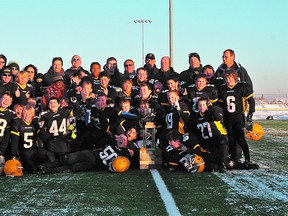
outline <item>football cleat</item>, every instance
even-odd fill
[[[205,163],[202,157],[194,154],[194,155],[187,154],[185,157],[185,162],[183,164],[187,171],[193,174],[203,172],[205,167]]]
[[[123,156],[120,156],[116,158],[112,161],[112,167],[111,171],[112,171],[120,173],[126,172],[129,168],[130,166],[130,162],[128,158]]]
[[[20,161],[16,159],[13,159],[6,161],[4,167],[4,172],[6,176],[16,177],[17,176],[22,176],[23,174],[23,167]]]
[[[255,163],[253,163],[250,161],[245,161],[244,163],[245,169],[259,169],[259,165]]]
[[[263,128],[260,124],[256,123],[253,123],[252,130],[253,131],[251,131],[244,129],[245,135],[249,140],[257,141],[261,139],[263,136],[264,132]]]
[[[218,167],[218,171],[221,173],[226,173],[227,169],[225,164],[223,163],[221,164],[219,164]]]

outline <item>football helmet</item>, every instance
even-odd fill
[[[23,174],[23,167],[20,161],[16,159],[10,159],[12,160],[7,160],[5,163],[4,168],[4,172],[6,175],[7,176],[15,177],[16,176],[22,176]]]
[[[5,159],[1,154],[0,159],[0,176],[2,174],[4,170]]]
[[[187,154],[185,157],[184,164],[183,164],[187,171],[193,174],[198,173],[196,172],[200,173],[204,171],[205,165],[204,159],[201,156],[197,155],[194,154],[194,155]]]
[[[119,156],[113,160],[112,163],[112,168],[114,172],[122,173],[127,171],[128,170],[130,166],[130,162],[128,158],[123,156]]]
[[[256,141],[260,140],[263,136],[264,132],[263,128],[260,124],[256,123],[253,123],[252,127],[252,131],[247,130],[243,131],[245,132],[245,136],[250,140]]]

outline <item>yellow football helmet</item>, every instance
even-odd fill
[[[204,159],[200,156],[198,155],[196,155],[194,159],[198,167],[198,168],[197,172],[200,173],[204,171],[205,165]]]
[[[264,132],[263,128],[260,124],[256,123],[253,123],[252,127],[252,131],[246,130],[245,131],[245,136],[250,140],[256,141],[260,140],[263,136]]]
[[[23,167],[20,161],[16,159],[13,159],[6,161],[4,167],[4,172],[6,175],[7,176],[11,176],[13,177],[18,176],[22,176],[23,174]]]
[[[120,173],[126,172],[129,168],[130,166],[130,162],[128,158],[123,156],[118,156],[120,157],[115,158],[112,163],[113,172],[114,171]]]
[[[204,159],[201,156],[193,154],[193,155],[188,154],[179,161],[182,162],[187,171],[193,174],[198,173],[196,172],[200,173],[204,171],[205,165]]]

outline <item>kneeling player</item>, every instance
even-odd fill
[[[106,145],[102,150],[85,150],[71,153],[61,156],[53,162],[49,162],[44,164],[39,167],[43,173],[50,173],[70,171],[74,172],[87,171],[98,170],[96,169],[106,168],[113,172],[115,171],[112,165],[113,160],[119,156],[124,156],[130,158],[134,154],[133,150],[127,148],[127,138],[124,134],[118,135],[120,136],[115,135],[115,139],[111,140],[110,144]]]
[[[220,107],[216,106],[208,106],[209,101],[205,98],[199,98],[197,104],[197,108],[200,112],[193,112],[191,116],[191,120],[190,122],[192,126],[191,131],[196,132],[195,133],[200,140],[201,146],[203,149],[203,157],[206,163],[205,169],[216,170],[220,172],[225,172],[226,168],[225,162],[226,158],[226,148],[228,145],[228,139],[227,132],[223,124],[223,111]]]
[[[193,173],[194,167],[191,166],[191,160],[194,154],[195,155],[202,155],[202,152],[199,144],[198,143],[198,139],[194,136],[192,134],[186,133],[183,135],[180,134],[175,131],[170,131],[166,136],[169,143],[168,145],[163,151],[165,158],[167,161],[169,169],[172,170],[180,169],[184,167],[188,171]]]

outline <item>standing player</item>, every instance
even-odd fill
[[[237,153],[236,145],[237,142],[242,149],[244,154],[245,160],[244,164],[247,168],[256,169],[260,167],[258,165],[251,162],[249,148],[244,135],[243,129],[245,125],[245,118],[243,104],[243,99],[246,99],[249,105],[249,109],[248,114],[246,118],[246,122],[251,123],[252,121],[252,116],[255,111],[255,101],[253,97],[253,91],[250,85],[246,84],[248,83],[237,82],[238,78],[238,73],[234,70],[227,70],[224,75],[226,84],[221,86],[219,94],[219,102],[223,103],[224,116],[224,120],[225,126],[228,132],[229,140],[229,150],[232,161],[236,162],[236,151]]]
[[[190,105],[189,107],[192,111],[196,112],[200,112],[199,111],[197,108],[197,104],[198,98],[203,97],[208,98],[211,103],[216,103],[218,99],[218,94],[217,90],[215,86],[211,84],[207,84],[207,78],[205,74],[201,74],[197,75],[195,84],[188,86],[187,90],[188,96],[188,100]]]

